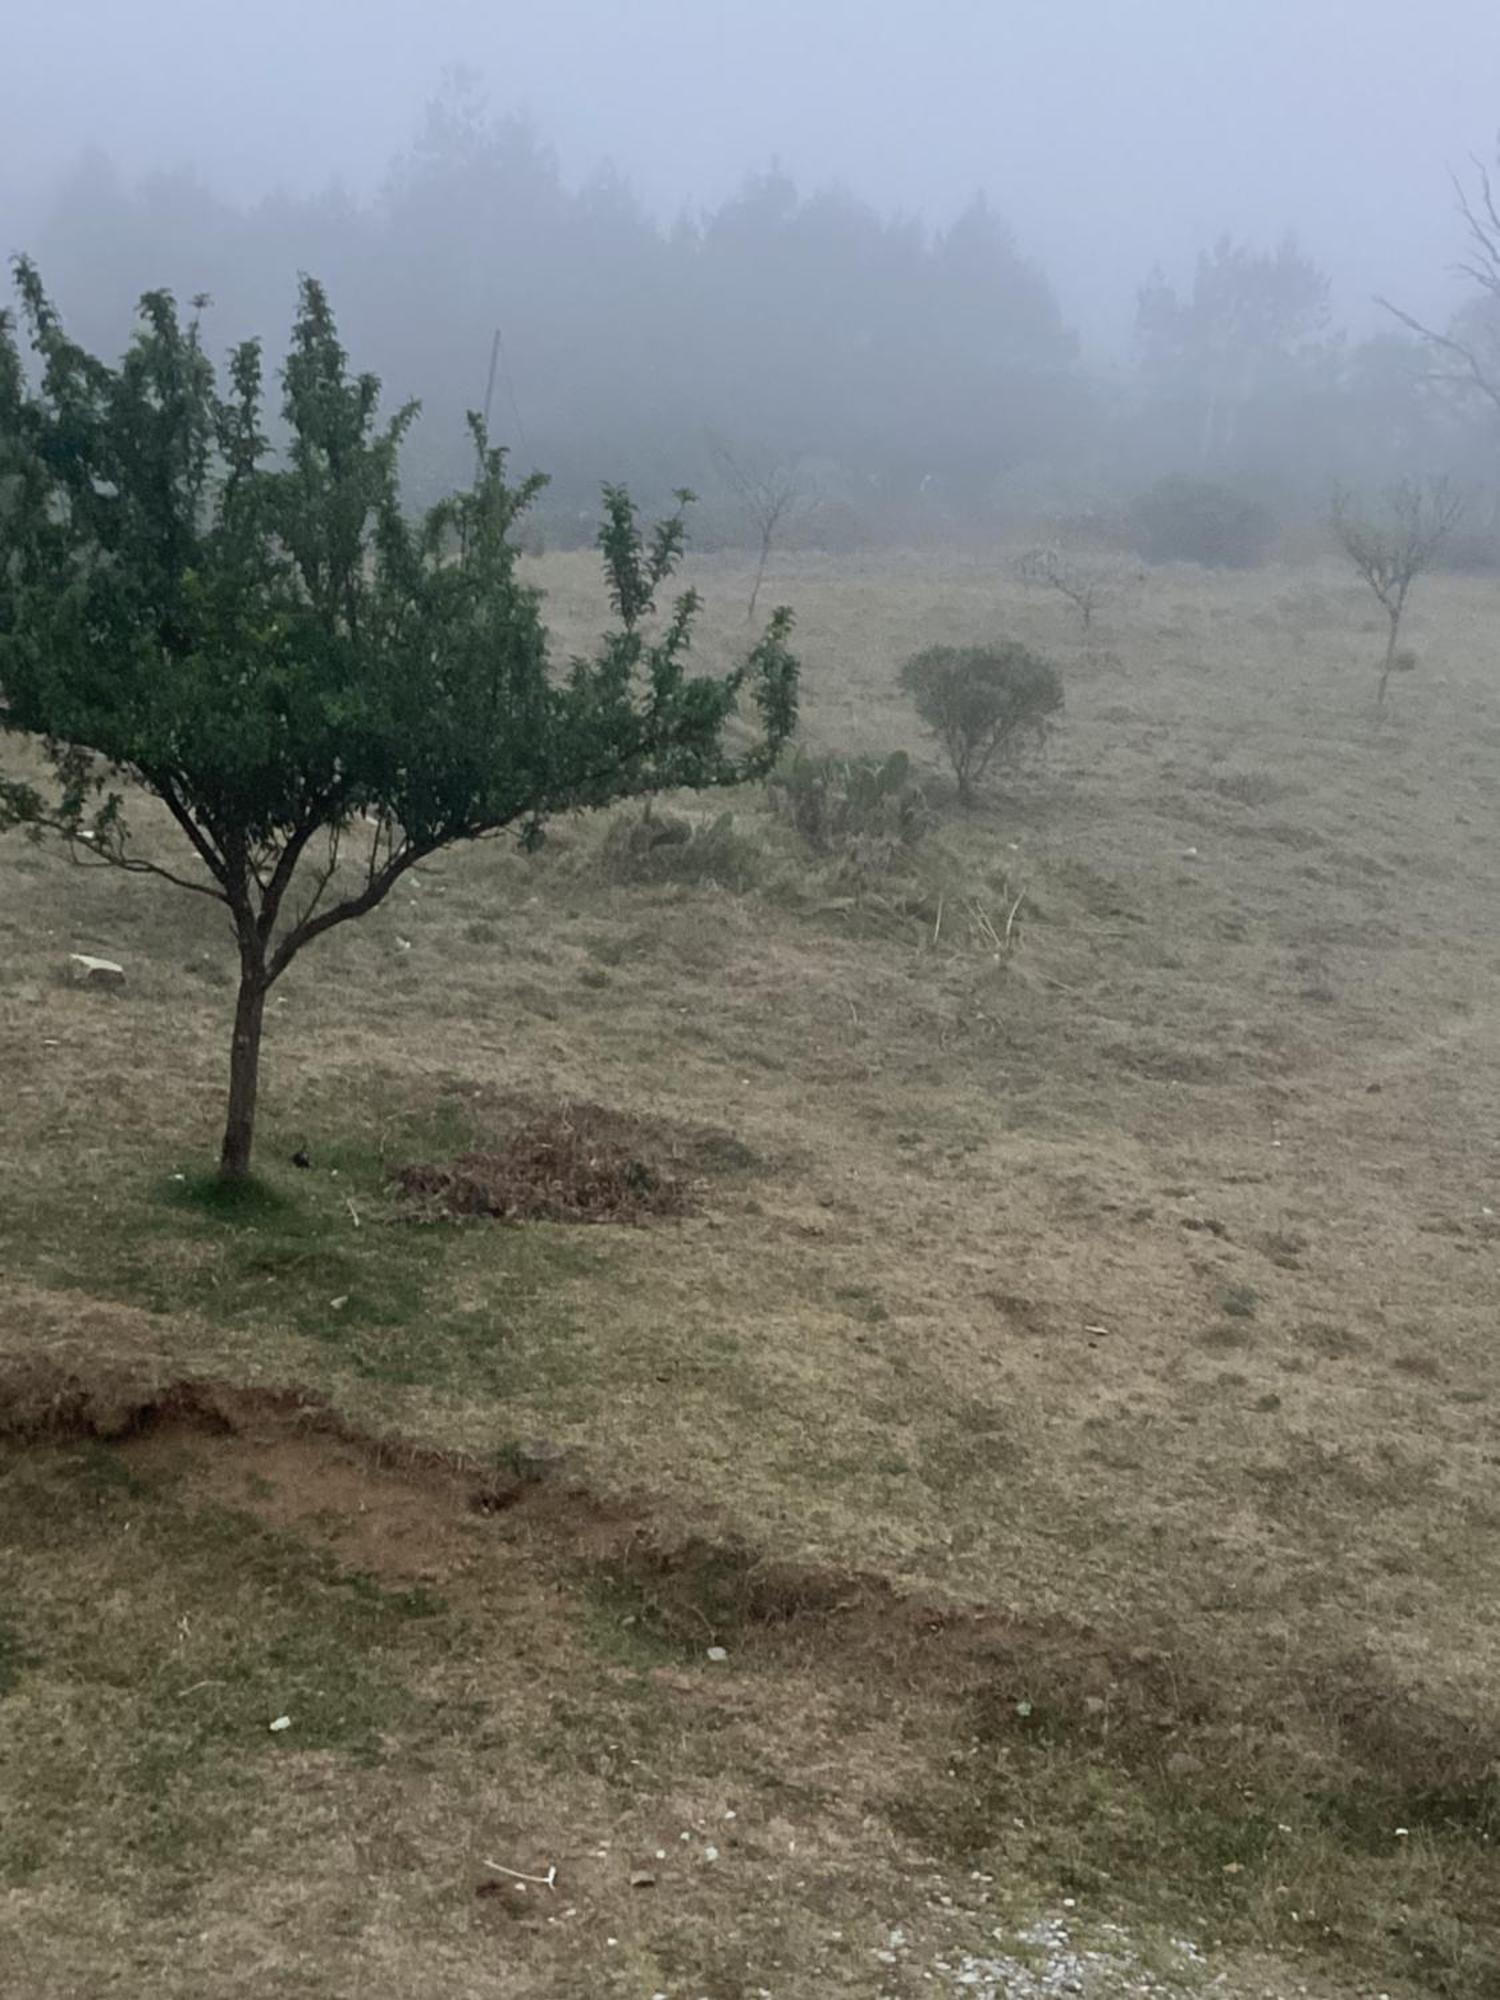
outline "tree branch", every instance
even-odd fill
[[[1431,345],[1456,357],[1463,365],[1464,374],[1455,379],[1461,384],[1477,390],[1500,412],[1500,378],[1490,378],[1472,349],[1463,343],[1430,327],[1378,294],[1375,302],[1412,332]]]
[[[227,896],[222,888],[180,876],[159,864],[138,856],[128,856],[84,841],[78,831],[65,823],[53,820],[32,820],[31,824],[62,835],[68,842],[70,861],[81,867],[95,866],[112,868],[120,872],[151,875],[180,888],[208,896],[221,903],[227,903]]]
[[[318,915],[308,914],[284,937],[272,956],[267,969],[267,985],[273,984],[301,950],[315,939],[336,927],[364,916],[379,905],[405,872],[444,843],[434,842],[418,847],[404,847],[394,853],[384,868],[372,876],[365,890]]]
[[[334,824],[329,831],[329,858],[326,867],[319,871],[311,896],[298,917],[294,930],[305,926],[314,916],[339,865],[340,833],[338,826]]]
[[[223,889],[227,890],[229,878],[227,865],[180,799],[171,779],[160,773],[148,773],[143,770],[142,775],[157,793],[204,863]]]
[[[321,826],[327,824],[324,801],[317,801],[309,810],[311,815],[295,828],[285,843],[268,880],[264,880],[256,873],[262,895],[262,907],[258,922],[263,939],[269,941],[286,894],[289,889],[297,867],[309,843]]]

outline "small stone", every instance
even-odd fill
[[[729,1659],[727,1648],[718,1645],[707,1648],[706,1657],[710,1662],[721,1663]]]
[[[656,1886],[657,1876],[653,1871],[645,1869],[639,1869],[632,1872],[629,1877],[629,1886],[636,1889],[648,1888]]]
[[[68,962],[68,976],[72,984],[100,987],[119,988],[126,984],[125,970],[116,962],[82,953],[72,953]]]
[[[269,1727],[271,1732],[283,1732],[291,1727],[291,1718],[286,1715],[281,1715],[270,1722]]]

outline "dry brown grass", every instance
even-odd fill
[[[1194,1925],[1238,1978],[1251,1950],[1315,1949],[1294,1976],[1477,1997],[1496,1974],[1493,1779],[1500,1630],[1492,1419],[1500,1042],[1495,1015],[1493,595],[1483,584],[1434,579],[1412,632],[1425,665],[1373,724],[1373,632],[1353,586],[1321,570],[1218,579],[1162,571],[1080,649],[1065,617],[979,564],[918,560],[792,566],[814,748],[925,753],[892,676],[917,645],[1015,635],[1063,659],[1070,703],[1049,762],[981,815],[949,820],[911,876],[828,894],[769,828],[764,892],[601,879],[599,826],[566,826],[535,860],[490,849],[422,871],[410,894],[289,977],[268,1046],[266,1162],[318,1227],[289,1237],[275,1218],[237,1234],[159,1201],[155,1183],[209,1150],[228,1026],[224,943],[194,905],[11,846],[0,853],[0,1061],[6,1074],[0,1346],[72,1373],[306,1384],[357,1426],[499,1465],[517,1438],[556,1437],[594,1496],[625,1495],[646,1544],[528,1505],[444,1529],[465,1550],[519,1538],[483,1590],[438,1563],[438,1625],[392,1608],[386,1534],[314,1526],[283,1499],[234,1486],[221,1441],[128,1444],[156,1501],[116,1493],[108,1447],[15,1452],[3,1490],[21,1668],[5,1705],[7,1760],[41,1785],[50,1744],[110,1772],[108,1801],[77,1778],[13,1881],[32,1993],[86,1991],[107,1963],[169,1992],[227,1991],[249,1965],[269,1992],[400,1992],[430,1976],[473,1994],[906,1992],[870,1968],[882,1925],[986,1926],[970,1871],[999,1875],[1020,1906],[1067,1892],[1140,1927]],[[641,1229],[400,1232],[381,1221],[387,1170],[482,1143],[487,1101],[517,1090],[730,1130],[769,1168],[707,1189],[705,1213]],[[241,1539],[294,1640],[349,1569],[380,1577],[350,1726],[273,1783],[231,1711],[184,1749],[166,1690],[214,1673],[173,1620],[255,1618],[194,1546],[204,1520]],[[181,1799],[187,1858],[127,1841],[157,1752],[239,1791],[239,1820],[207,1839]],[[475,1854],[572,1857],[587,1928],[568,1934],[473,1891]],[[671,1897],[624,1887],[620,1855],[754,1823],[744,1874],[674,1869]],[[562,556],[538,564],[565,644],[598,620],[592,565]],[[101,1683],[75,1605],[113,1604],[136,1679]],[[132,982],[120,998],[60,986],[56,966],[79,948],[122,957]],[[900,1603],[983,1606],[979,1629],[917,1643]],[[765,1577],[833,1580],[794,1616],[766,1617]],[[735,640],[736,574],[702,562],[721,644]],[[713,1627],[735,1664],[716,1678],[690,1635]],[[192,1964],[171,1962],[173,1924],[199,1940]],[[1009,951],[992,946],[1023,889]],[[304,1143],[314,1174],[278,1169]]]
[[[731,1136],[628,1115],[591,1103],[538,1104],[521,1100],[499,1131],[487,1136],[484,1149],[464,1152],[454,1160],[404,1165],[396,1170],[395,1184],[420,1212],[430,1217],[621,1224],[687,1216],[699,1207],[704,1168],[731,1156],[744,1161],[751,1156]]]

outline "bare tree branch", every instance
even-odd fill
[[[1054,589],[1076,607],[1085,633],[1091,629],[1094,614],[1127,582],[1125,565],[1096,556],[1075,554],[1055,544],[1045,544],[1026,550],[1017,561],[1017,572],[1021,581],[1029,586]]]
[[[1377,707],[1383,707],[1389,681],[1396,666],[1399,631],[1409,592],[1417,576],[1427,570],[1462,515],[1463,501],[1444,479],[1427,485],[1404,479],[1388,494],[1383,517],[1358,507],[1346,489],[1336,488],[1331,508],[1331,523],[1344,550],[1385,611],[1388,622],[1388,639],[1378,684]]]
[[[1474,285],[1500,311],[1500,207],[1489,167],[1476,157],[1477,195],[1467,190],[1456,175],[1451,176],[1456,202],[1469,242],[1469,257],[1454,268]],[[1493,361],[1485,357],[1477,346],[1451,329],[1441,332],[1378,294],[1375,302],[1430,347],[1454,358],[1459,367],[1453,376],[1436,378],[1479,395],[1500,414],[1500,336]]]
[[[299,952],[316,938],[339,926],[364,916],[380,904],[403,874],[436,849],[437,842],[423,846],[401,846],[382,870],[372,876],[364,890],[317,915],[309,914],[285,935],[267,963],[266,986],[274,984]]]
[[[1375,301],[1408,329],[1430,345],[1457,358],[1462,365],[1462,372],[1447,379],[1459,386],[1468,387],[1478,392],[1500,411],[1500,374],[1490,376],[1473,348],[1452,336],[1437,331],[1378,294]]]
[[[226,863],[208,835],[188,811],[182,801],[177,784],[166,774],[142,773],[158,793],[169,812],[182,830],[206,867],[223,888],[227,888],[228,874]]]
[[[723,440],[713,440],[710,448],[720,476],[746,507],[759,538],[759,560],[747,610],[747,623],[753,623],[757,601],[777,532],[807,499],[798,465],[794,461],[758,469],[737,456]]]
[[[326,865],[318,871],[313,884],[311,895],[297,918],[293,928],[298,929],[309,923],[317,911],[329,885],[337,871],[340,858],[340,828],[336,825],[330,829],[328,859]]]
[[[66,840],[69,856],[75,865],[86,867],[107,867],[123,873],[148,875],[223,903],[228,900],[220,887],[181,876],[159,864],[139,856],[129,855],[85,839],[83,832],[70,823],[54,819],[34,819],[29,823],[41,830],[59,834]]]

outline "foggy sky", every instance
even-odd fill
[[[480,72],[495,111],[526,110],[575,181],[610,160],[658,215],[721,199],[750,171],[777,161],[805,187],[835,181],[879,206],[945,221],[982,187],[1052,274],[1066,313],[1092,341],[1114,344],[1128,331],[1136,286],[1155,261],[1186,277],[1193,253],[1223,230],[1265,241],[1295,227],[1306,249],[1333,274],[1338,315],[1363,330],[1374,290],[1435,312],[1454,296],[1448,271],[1461,246],[1446,175],[1492,147],[1500,118],[1500,4],[1491,0],[1062,0],[383,0],[0,0],[0,233],[25,236],[53,177],[90,146],[130,173],[191,164],[214,189],[240,197],[342,182],[366,192],[410,135],[445,66],[461,62]]]

